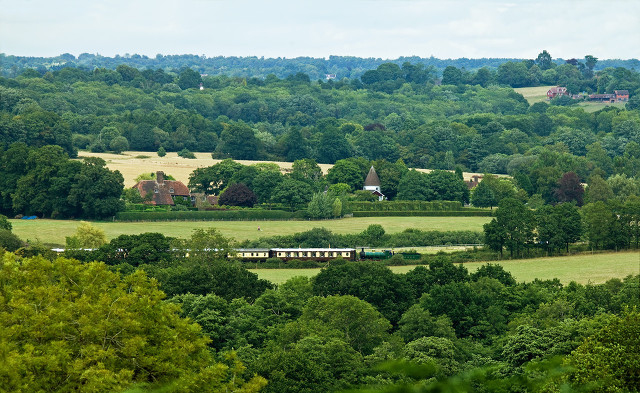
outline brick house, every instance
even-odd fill
[[[556,86],[554,87],[553,87],[547,91],[547,96],[549,100],[559,96],[568,95],[566,87]]]
[[[627,90],[614,90],[614,91],[616,102],[625,102],[629,100],[629,91]]]
[[[165,180],[163,171],[157,171],[155,180],[143,180],[138,182],[133,188],[137,189],[144,200],[145,198],[145,204],[158,205],[175,205],[175,200],[179,198],[186,201],[190,201],[190,193],[188,188],[180,181],[169,180]]]

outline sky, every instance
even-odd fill
[[[545,48],[553,58],[582,58],[588,54],[604,59],[640,58],[640,0],[519,0],[505,1],[483,0],[333,0],[317,1],[295,0],[71,0],[0,0],[0,52],[8,55],[49,57],[65,53],[76,55],[90,53],[106,56],[133,54],[152,56],[159,54],[192,54],[214,56],[314,57],[351,56],[393,59],[403,56],[450,58],[535,58]]]

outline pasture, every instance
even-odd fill
[[[381,224],[387,233],[397,233],[409,228],[428,230],[450,231],[461,230],[482,231],[483,224],[489,222],[492,217],[364,217],[332,220],[309,221],[305,220],[295,221],[181,221],[159,222],[91,222],[91,224],[105,231],[108,241],[122,234],[138,234],[146,232],[158,232],[168,236],[183,238],[188,238],[195,229],[203,229],[216,228],[225,236],[240,241],[280,235],[286,235],[309,230],[316,227],[323,227],[340,234],[361,232],[372,224]],[[23,240],[36,241],[53,245],[64,245],[66,236],[72,236],[81,221],[73,220],[51,220],[47,219],[29,220],[20,220],[12,219],[13,232]]]
[[[574,281],[583,284],[591,283],[595,284],[602,283],[613,278],[623,278],[629,275],[640,274],[640,252],[634,252],[604,253],[530,259],[495,261],[490,263],[498,264],[511,273],[518,282],[530,282],[536,279],[550,279],[557,278],[564,284]],[[311,277],[316,275],[321,269],[249,269],[253,272],[257,273],[260,278],[265,279],[277,284],[282,283],[294,276],[304,276]],[[405,273],[411,270],[416,266],[393,266],[389,268],[395,273]],[[472,273],[486,262],[473,262],[463,264]]]
[[[538,86],[536,87],[513,88],[515,91],[523,96],[528,102],[531,105],[537,102],[545,102],[547,99],[547,91],[554,86]]]

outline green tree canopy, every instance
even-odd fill
[[[109,271],[105,265],[100,263],[81,264],[77,261],[61,258],[49,261],[42,258],[20,259],[8,253],[1,257],[0,276],[3,283],[0,299],[0,345],[3,355],[0,370],[3,391],[45,391],[60,392],[79,391],[106,392],[120,391],[138,385],[163,387],[169,391],[196,392],[215,392],[225,389],[232,391],[256,391],[267,382],[257,376],[247,383],[235,378],[239,363],[232,368],[213,361],[206,344],[208,340],[201,335],[199,326],[178,317],[178,306],[163,302],[164,294],[140,271],[124,277]]]

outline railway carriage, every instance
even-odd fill
[[[272,258],[279,258],[284,261],[296,259],[299,260],[305,260],[326,261],[340,257],[346,260],[355,260],[356,256],[356,250],[352,248],[274,248],[269,250]]]

